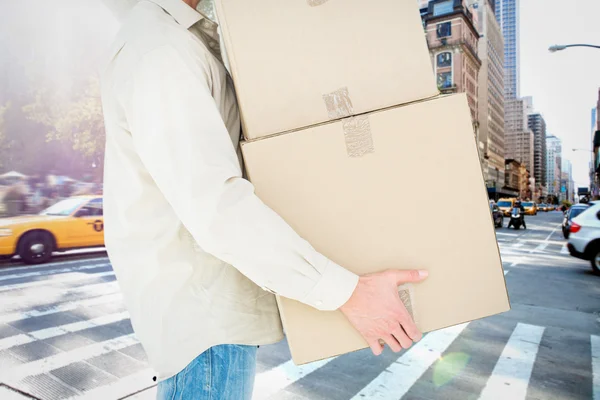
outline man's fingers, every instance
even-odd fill
[[[422,339],[422,333],[421,333],[412,319],[409,319],[402,322],[402,326],[403,330],[412,341],[417,342]]]
[[[379,356],[383,351],[384,346],[380,343],[378,339],[372,339],[367,341],[372,351],[375,356]]]
[[[397,352],[401,351],[403,346],[399,342],[393,335],[387,335],[382,337],[382,340],[389,346],[392,351]]]
[[[398,286],[408,282],[419,282],[427,278],[429,274],[427,270],[391,270],[395,281]]]
[[[398,326],[392,333],[393,335],[403,348],[407,349],[412,345],[412,341],[405,332],[399,324]]]

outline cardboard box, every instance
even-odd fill
[[[421,330],[427,332],[510,310],[500,257],[466,97],[461,94],[405,105],[272,137],[244,143],[242,147],[249,177],[255,186],[257,195],[281,216],[319,251],[337,263],[359,274],[371,273],[391,268],[404,269],[427,269],[431,273],[427,280],[410,288],[410,307]],[[280,310],[294,362],[301,364],[361,349],[368,346],[340,312],[321,312],[293,300],[279,298]]]
[[[381,0],[374,2],[359,0],[264,0],[256,2],[245,0],[216,0],[217,14],[239,102],[245,138],[252,139],[309,126],[340,118],[340,110],[355,115],[434,96],[438,94],[417,2],[413,0]],[[343,110],[337,109],[330,114],[328,106],[343,104]],[[345,89],[352,103],[351,111],[346,106]]]

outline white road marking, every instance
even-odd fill
[[[329,359],[318,361],[300,366],[297,366],[290,360],[268,371],[261,373],[256,376],[252,400],[261,400],[266,399],[302,378],[327,364],[335,359],[335,357]]]
[[[77,272],[109,266],[112,264],[106,263],[102,264],[84,265],[80,266],[63,268],[58,269],[54,269],[32,272],[26,272],[18,274],[4,275],[0,275],[0,281],[30,277],[39,276],[43,276],[73,272]]]
[[[568,249],[566,245],[564,246],[563,246],[560,252],[560,254],[570,255],[568,254],[570,254]]]
[[[109,261],[109,257],[98,257],[100,258],[83,259],[68,261],[62,261],[37,265],[25,265],[13,267],[4,268],[0,267],[0,273],[16,271],[23,271],[21,272],[43,269],[51,268],[55,266],[61,266],[75,264],[80,264],[88,262],[105,262]]]
[[[411,348],[353,397],[353,400],[373,399],[386,400],[396,400],[405,395],[414,384],[427,370],[432,365],[439,359],[443,353],[465,328],[469,323],[448,328],[428,334],[419,342]]]
[[[600,400],[600,336],[591,335],[591,342],[592,362],[593,384],[593,400]]]
[[[502,232],[496,232],[496,235],[507,236],[511,236],[516,237],[520,236],[518,234]]]
[[[547,237],[545,240],[548,241],[554,234],[559,228],[562,228],[562,224],[559,224]]]
[[[87,400],[110,399],[121,399],[133,393],[136,393],[157,385],[152,379],[157,374],[149,368],[120,379],[112,383],[87,391],[82,396],[74,396],[69,399]],[[147,391],[143,393],[147,399],[156,399],[156,387],[152,394]],[[141,393],[132,397],[126,397],[129,399],[141,398]]]
[[[121,312],[119,313],[111,314],[92,319],[77,322],[39,330],[30,332],[25,334],[20,334],[0,339],[0,350],[4,350],[16,346],[36,341],[37,340],[42,340],[58,336],[65,334],[79,331],[128,319],[130,315],[126,312]]]
[[[504,272],[504,276],[505,276],[511,271],[506,270]]]
[[[4,310],[9,311],[9,305],[13,312],[18,309],[27,307],[32,308],[42,308],[46,304],[60,303],[67,296],[75,297],[79,296],[79,300],[86,299],[114,293],[119,291],[119,287],[117,281],[105,283],[105,282],[92,285],[88,285],[77,287],[73,289],[55,288],[51,288],[41,287],[36,291],[26,296],[11,296],[3,298],[0,297],[0,310]],[[73,301],[76,299],[68,299]]]
[[[524,244],[523,242],[518,242],[516,243],[511,247],[515,248],[519,248],[525,245]]]
[[[525,399],[529,382],[534,364],[542,337],[545,328],[526,324],[518,323],[503,351],[479,399],[484,400],[509,399],[514,400]]]
[[[62,275],[55,279],[28,282],[10,285],[0,286],[0,292],[3,292],[11,290],[27,288],[48,285],[56,283],[74,282],[83,280],[96,278],[101,277],[114,275],[114,271],[108,271],[106,272],[93,274],[83,273],[62,274]]]
[[[541,243],[543,244],[539,244],[535,249],[530,250],[529,254],[530,253],[532,253],[543,252],[545,250],[548,245],[548,243]]]
[[[91,306],[122,301],[122,294],[118,292],[106,295],[83,300],[73,301],[62,303],[55,306],[45,308],[42,310],[35,309],[30,311],[18,312],[4,315],[0,315],[0,323],[6,323],[36,317],[67,311],[73,310],[81,306]]]
[[[24,364],[13,367],[9,370],[0,372],[0,381],[13,384],[17,381],[32,375],[38,375],[59,368],[66,366],[74,362],[84,360],[128,347],[139,343],[134,334],[122,336],[110,340],[96,343],[58,354]]]

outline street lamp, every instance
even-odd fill
[[[600,49],[600,45],[582,44],[571,44],[569,45],[555,45],[551,46],[548,50],[552,53],[559,51],[561,51],[571,47],[588,47],[593,48]]]

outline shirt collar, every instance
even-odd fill
[[[176,20],[181,25],[186,29],[188,29],[202,19],[208,19],[181,0],[149,0],[162,8]]]

